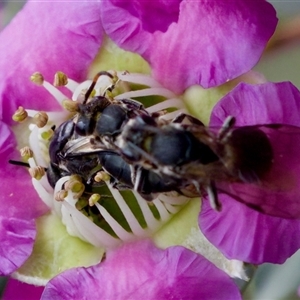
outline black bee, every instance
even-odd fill
[[[88,99],[100,75],[105,75],[113,78],[110,73],[101,71],[96,75],[90,87],[86,93],[83,103],[78,105],[78,112],[74,120],[76,133],[81,136],[88,136],[93,135],[91,142],[96,144],[100,147],[110,149],[114,148],[114,142],[115,138],[122,130],[123,126],[127,123],[129,119],[134,118],[139,115],[149,115],[142,104],[140,102],[129,99],[111,100],[104,96],[98,96]],[[115,87],[113,85],[107,89],[111,90]]]
[[[300,209],[297,200],[300,189],[299,175],[294,172],[300,164],[299,155],[294,153],[295,146],[291,145],[294,138],[297,142],[300,128],[278,124],[234,127],[235,118],[229,117],[225,122],[222,128],[207,128],[196,119],[187,115],[180,115],[172,121],[168,122],[155,117],[139,116],[127,122],[116,142],[120,153],[128,163],[154,171],[162,177],[167,176],[173,179],[181,180],[179,189],[192,184],[199,194],[208,195],[212,206],[218,210],[222,207],[218,196],[225,194],[257,210],[271,215],[289,218],[300,218]],[[185,119],[189,120],[191,124],[183,124]],[[289,204],[296,208],[292,211],[287,205]],[[290,166],[290,170],[286,170],[287,162]],[[287,150],[288,145],[292,146]]]
[[[74,174],[79,175],[83,180],[87,188],[99,185],[94,179],[96,173],[102,170],[110,175],[110,184],[119,190],[129,189],[130,190],[134,189],[135,176],[137,175],[136,167],[129,165],[119,154],[112,150],[100,149],[93,149],[89,151],[86,148],[86,139],[77,134],[75,130],[76,125],[71,118],[62,124],[57,128],[49,146],[50,164],[47,170],[47,176],[50,184],[53,188],[56,183],[61,177]],[[159,193],[175,191],[182,194],[183,191],[178,190],[178,180],[171,179],[167,176],[162,177],[153,171],[139,168],[139,183],[135,188],[140,195],[147,200],[152,200]],[[77,148],[81,149],[79,145],[84,144],[83,148],[85,152],[80,152]]]

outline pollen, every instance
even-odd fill
[[[37,85],[43,85],[44,79],[43,75],[39,72],[36,72],[30,76],[30,80]]]
[[[70,99],[64,99],[62,102],[62,106],[68,111],[72,113],[78,112],[79,110],[79,103],[76,101],[74,101]]]
[[[33,122],[40,128],[44,127],[47,124],[48,120],[48,116],[46,112],[43,111],[39,111],[41,112],[36,113],[33,118]]]
[[[89,206],[93,206],[99,201],[101,197],[100,194],[93,194],[93,196],[92,194],[88,200]]]
[[[12,119],[17,122],[21,122],[27,119],[28,115],[27,111],[21,106],[19,106],[19,107],[15,113],[13,114]]]
[[[59,71],[55,73],[53,85],[56,87],[60,86],[64,86],[68,84],[68,78],[66,74],[60,71]]]
[[[25,148],[24,146],[21,150],[20,148],[20,153],[22,158],[27,161],[28,159],[33,157],[33,152],[27,145]]]
[[[64,190],[62,190],[58,191],[55,195],[55,197],[54,197],[56,201],[64,201],[64,200],[68,195],[68,191]]]
[[[109,181],[110,179],[110,178],[109,174],[103,171],[98,172],[95,176],[94,179],[97,182],[105,181]]]
[[[45,170],[44,168],[40,166],[35,166],[37,167],[29,168],[29,172],[32,178],[36,178],[34,179],[39,180],[45,175]]]
[[[42,139],[48,141],[46,140],[50,140],[54,133],[55,132],[51,129],[50,129],[46,131],[43,131],[41,134]]]
[[[85,186],[84,185],[81,181],[76,178],[72,178],[65,183],[65,188],[68,192],[68,190],[72,191],[72,192],[77,194],[79,193],[83,193],[84,191]]]

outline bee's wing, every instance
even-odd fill
[[[74,154],[91,153],[95,152],[99,152],[99,149],[94,148],[90,141],[91,140],[91,136],[86,136],[88,137],[79,137],[73,140],[68,141],[63,150],[65,156],[69,156]]]
[[[262,125],[256,127],[263,131],[268,137],[272,147],[273,153],[273,160],[271,168],[257,183],[245,183],[241,182],[227,183],[224,181],[217,182],[217,189],[218,187],[220,201],[222,201],[222,193],[229,195],[234,199],[262,212],[273,216],[287,218],[300,218],[300,128],[287,125]]]

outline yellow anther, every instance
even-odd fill
[[[28,159],[33,157],[33,151],[27,146],[25,147],[24,147],[20,149],[20,153],[21,157],[25,160],[29,160]]]
[[[36,113],[33,118],[33,122],[40,128],[44,127],[47,124],[48,120],[48,116],[46,112],[43,111],[39,111],[41,112]]]
[[[17,122],[21,122],[25,120],[28,116],[28,114],[26,110],[21,106],[19,106],[19,107],[12,117],[13,120]]]
[[[101,172],[97,172],[94,178],[95,181],[98,182],[105,181],[109,181],[110,179],[110,175],[107,173],[103,171],[99,171]]]
[[[44,79],[43,75],[39,72],[35,72],[35,73],[31,75],[30,80],[37,85],[43,85]]]
[[[55,200],[58,201],[64,201],[64,199],[68,196],[68,192],[65,190],[62,190],[58,191],[55,195]]]
[[[101,198],[100,194],[92,194],[88,200],[90,206],[94,206],[96,202],[97,203],[100,199]]]
[[[71,178],[71,179],[66,182],[65,185],[65,189],[68,190],[72,191],[74,193],[82,193],[80,192],[84,191],[85,186],[84,185],[81,181],[74,179]]]
[[[74,101],[69,99],[65,99],[62,101],[62,105],[67,111],[72,112],[78,112],[79,108],[78,110],[79,103],[76,101]]]
[[[82,182],[82,178],[78,175],[76,174],[74,174],[70,176],[70,180],[76,180],[80,182]]]
[[[63,86],[67,85],[68,81],[68,78],[66,74],[60,71],[59,71],[57,72],[56,72],[54,77],[54,81],[53,85],[57,87],[59,86]]]
[[[33,168],[29,168],[29,172],[32,178],[36,178],[34,179],[39,180],[45,175],[45,170],[44,168],[40,166],[37,166]]]
[[[52,129],[49,129],[49,130],[42,132],[41,135],[42,139],[47,140],[48,140],[53,136],[54,132]]]

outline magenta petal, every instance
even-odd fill
[[[260,126],[259,129],[266,133],[273,149],[273,161],[271,169],[267,175],[260,179],[260,184],[252,184],[238,183],[226,184],[218,183],[218,187],[232,196],[236,200],[250,204],[271,215],[286,218],[300,218],[300,161],[299,157],[300,149],[300,92],[291,84],[286,82],[277,84],[271,83],[253,86],[244,84],[241,84],[219,102],[213,110],[210,125],[219,127],[228,115],[236,116],[237,126],[274,123],[287,124],[286,125],[274,128],[266,126]]]
[[[44,287],[38,286],[38,287],[21,282],[14,279],[10,278],[5,288],[5,291],[2,300],[15,300],[19,299],[26,300],[39,300],[44,289]]]
[[[300,127],[300,120],[299,116],[300,112],[300,92],[291,82],[271,83],[266,83],[257,85],[253,85],[242,83],[220,100],[215,106],[211,114],[210,126],[221,126],[228,115],[236,117],[236,125],[240,126],[277,123],[286,124]]]
[[[199,84],[206,88],[219,85],[248,71],[257,63],[267,42],[274,32],[277,23],[276,12],[270,4],[262,0],[243,0],[227,1],[221,0],[199,1],[188,0],[178,1],[155,1],[155,5],[152,9],[149,1],[133,1],[107,0],[102,2],[101,14],[104,28],[107,33],[119,46],[142,55],[151,65],[154,77],[165,86],[179,93],[191,85]]]
[[[254,188],[249,184],[239,184],[239,191],[236,184],[227,184],[227,191],[238,190],[233,198],[224,194],[219,194],[222,205],[222,211],[218,214],[210,208],[206,200],[203,204],[203,209],[199,218],[199,223],[202,231],[209,240],[230,258],[238,259],[257,264],[265,262],[282,263],[300,247],[299,229],[300,220],[283,219],[263,214],[235,201],[236,196],[247,197],[251,192],[255,193],[258,189]],[[279,123],[296,126],[300,126],[300,92],[290,83],[268,83],[254,86],[245,84],[241,84],[221,100],[213,109],[210,126],[220,126],[228,115],[236,116],[236,124],[240,126],[262,124]],[[279,152],[284,150],[290,154],[283,157],[281,170],[272,174],[274,181],[279,180],[279,190],[284,183],[291,183],[287,178],[287,174],[294,173],[295,178],[299,183],[299,151],[297,154],[299,131],[296,135],[290,134],[284,135],[288,140],[281,139],[275,140],[272,145],[275,152]],[[274,194],[278,199],[273,211],[277,209],[279,213],[286,212],[293,215],[294,211],[299,212],[299,194],[289,198],[291,190],[287,189],[286,193]],[[268,205],[269,198],[262,193],[257,199],[261,204]],[[286,175],[286,182],[282,176]]]
[[[32,185],[31,179],[26,168],[12,165],[8,163],[9,159],[14,159],[19,160],[20,156],[15,149],[16,144],[14,136],[8,127],[0,121],[0,162],[1,166],[0,171],[0,175],[1,181],[0,186],[1,190],[0,197],[0,216],[5,217],[9,216],[12,217],[26,219],[33,219],[45,213],[48,209],[38,196]]]
[[[201,230],[212,244],[222,251],[229,259],[236,259],[255,264],[259,264],[267,262],[274,263],[282,263],[300,248],[300,239],[299,235],[300,229],[300,220],[283,219],[266,215],[253,210],[244,205],[234,201],[225,195],[221,195],[220,200],[222,203],[222,212],[215,212],[209,205],[208,201],[203,202],[202,210],[199,217],[199,225]]]
[[[71,78],[78,81],[85,78],[88,67],[99,50],[102,38],[102,29],[100,20],[99,1],[66,1],[28,1],[24,8],[0,34],[0,67],[1,71],[0,82],[1,105],[0,110],[0,118],[9,124],[13,113],[19,105],[29,108],[48,110],[53,110],[60,107],[45,89],[34,85],[28,78],[36,71],[42,72],[46,80],[52,82],[55,72],[63,71]]]
[[[141,242],[134,244],[128,244],[110,254],[103,263],[94,267],[69,270],[54,278],[46,287],[42,299],[81,299],[85,298],[104,299],[224,299],[241,299],[237,286],[233,282],[227,275],[201,256],[194,253],[182,247],[171,247],[165,250],[158,249],[148,242]]]
[[[8,218],[0,216],[0,245],[1,243],[0,252],[0,271],[1,275],[8,275],[20,267],[30,255],[32,251],[35,238],[36,231],[35,226],[35,222],[33,219],[29,220],[24,220],[12,218]]]

